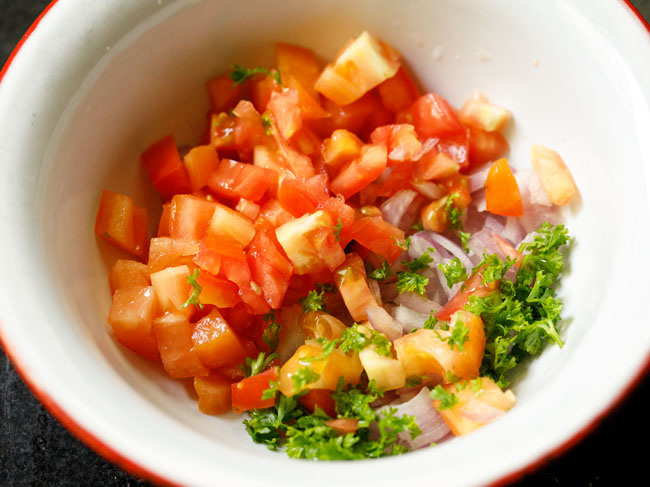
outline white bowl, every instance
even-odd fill
[[[358,1],[202,1],[62,0],[52,5],[5,71],[0,88],[0,204],[2,272],[0,276],[0,329],[3,346],[28,384],[53,413],[86,442],[126,469],[171,483],[189,485],[237,484],[284,485],[384,485],[435,480],[438,485],[480,485],[511,477],[578,436],[616,401],[645,365],[650,347],[643,277],[648,275],[650,124],[650,35],[623,1],[594,3],[576,0],[522,3],[516,0]],[[348,38],[366,29],[398,48],[425,88],[435,90],[458,106],[476,86],[514,113],[509,160],[516,166],[528,166],[528,148],[536,142],[553,147],[569,162],[582,198],[568,210],[569,227],[576,240],[561,294],[565,298],[564,348],[549,347],[516,384],[517,406],[499,421],[465,437],[400,457],[345,463],[318,463],[291,460],[252,443],[236,415],[215,418],[200,414],[182,383],[168,380],[159,367],[138,358],[115,342],[105,322],[110,301],[106,276],[113,254],[91,231],[101,188],[132,194],[137,204],[155,208],[156,199],[138,163],[139,152],[157,138],[172,131],[180,144],[196,144],[203,129],[207,101],[202,84],[234,62],[269,65],[274,41],[302,43],[327,58]]]

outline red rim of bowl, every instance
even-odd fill
[[[2,328],[0,325],[0,345],[13,365],[18,374],[35,396],[53,416],[76,437],[95,452],[129,473],[152,481],[160,485],[180,486],[170,480],[162,477],[125,456],[101,440],[90,431],[80,425],[31,379],[21,364],[17,356],[8,345],[7,341],[2,335]],[[491,486],[507,485],[523,477],[536,471],[554,459],[560,457],[579,443],[592,433],[604,418],[623,402],[633,389],[637,387],[641,380],[650,369],[650,357],[646,357],[646,361],[637,374],[611,403],[603,411],[569,439],[555,448],[547,452],[538,459],[523,467],[489,484]],[[0,83],[25,42],[31,35],[58,0],[52,0],[31,25],[14,48],[6,62],[0,71]],[[630,0],[622,0],[648,32],[650,35],[650,25],[631,2]]]

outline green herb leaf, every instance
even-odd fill
[[[343,224],[340,218],[339,218],[334,228],[334,233],[337,241],[340,241],[340,235],[342,228]]]
[[[271,71],[265,68],[260,67],[250,68],[237,64],[233,64],[231,67],[230,79],[237,85],[242,84],[252,77],[257,74],[265,74],[273,78],[279,86],[283,86],[281,81],[280,72],[278,71]]]
[[[382,281],[386,279],[391,276],[392,276],[392,272],[390,266],[387,261],[384,260],[381,267],[372,270],[367,273],[368,277],[378,281]]]
[[[441,401],[439,408],[441,410],[450,409],[454,407],[458,402],[458,398],[455,394],[448,392],[439,385],[438,385],[431,391],[430,395],[431,399]]]
[[[310,311],[316,311],[325,310],[326,300],[324,296],[324,291],[319,291],[313,290],[308,292],[307,296],[301,299],[303,310],[306,313]]]
[[[446,279],[448,287],[452,288],[454,284],[464,281],[468,278],[467,271],[458,257],[451,258],[446,264],[442,263],[438,264],[438,268],[442,271]]]
[[[306,366],[299,369],[291,376],[294,386],[294,393],[297,393],[303,390],[307,385],[317,381],[320,377],[320,374],[316,373],[311,367]]]
[[[429,263],[433,262],[433,258],[429,254],[429,252],[435,252],[435,248],[430,247],[417,258],[413,260],[409,261],[401,261],[411,272],[415,272],[419,270],[427,268]]]
[[[397,273],[398,280],[396,285],[398,293],[409,292],[414,292],[422,296],[426,295],[426,288],[430,279],[415,272],[406,271]]]
[[[411,240],[410,236],[406,237],[403,241],[400,241],[397,237],[393,236],[396,245],[404,251],[407,251],[410,247]]]
[[[194,304],[197,309],[203,309],[203,304],[200,302],[199,297],[201,293],[203,288],[198,282],[199,273],[199,269],[195,269],[193,273],[187,276],[187,280],[188,284],[192,287],[192,294],[181,307],[181,309],[187,308],[190,304]]]
[[[244,373],[245,377],[249,377],[258,374],[262,372],[267,368],[269,363],[274,359],[281,357],[276,353],[270,353],[267,358],[265,352],[260,352],[257,358],[253,359],[247,356],[244,363],[239,366],[239,369]]]

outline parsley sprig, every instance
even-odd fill
[[[237,85],[242,84],[257,74],[264,74],[273,78],[279,86],[283,86],[281,80],[280,72],[277,70],[273,71],[260,67],[248,68],[239,64],[233,64],[231,67],[231,72],[229,75],[230,79]]]
[[[181,305],[181,309],[185,309],[191,304],[195,305],[196,308],[202,310],[204,306],[200,301],[199,298],[203,288],[198,282],[199,274],[199,269],[195,269],[193,273],[187,276],[187,280],[188,284],[192,287],[192,292],[191,296],[187,299],[183,305]]]

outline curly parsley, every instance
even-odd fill
[[[467,271],[458,257],[454,257],[446,263],[442,263],[438,264],[438,268],[442,271],[446,279],[448,287],[452,288],[454,284],[464,281],[468,278]]]
[[[314,290],[308,292],[308,295],[304,298],[301,299],[303,310],[306,313],[310,311],[319,311],[325,309],[326,301],[323,290],[320,291]]]

